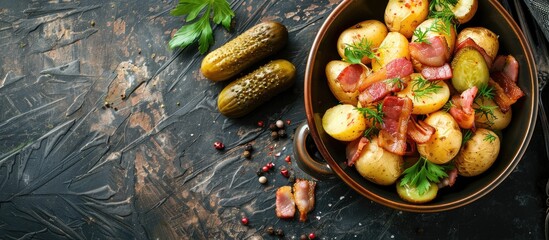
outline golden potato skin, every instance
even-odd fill
[[[352,63],[345,62],[340,60],[333,60],[328,63],[325,70],[328,83],[328,85],[332,93],[336,98],[339,102],[353,105],[357,105],[359,92],[358,88],[352,92],[347,92],[343,90],[337,78],[342,71]],[[360,78],[365,78],[370,70],[366,66],[362,66],[364,70]]]
[[[475,127],[485,128],[493,130],[501,130],[505,128],[510,124],[512,117],[512,109],[504,113],[492,99],[485,98],[481,98],[476,100],[473,104],[473,109],[480,109],[479,105],[485,106],[487,107],[491,107],[492,109],[493,116],[489,115],[483,114],[479,112],[475,112]]]
[[[438,111],[429,115],[424,121],[436,129],[434,134],[431,139],[425,143],[417,144],[417,149],[420,154],[425,157],[431,162],[437,164],[444,164],[452,160],[458,153],[461,147],[462,135],[461,131],[457,123],[451,115],[444,111]]]
[[[458,170],[459,175],[468,177],[480,175],[488,169],[490,168],[497,158],[500,148],[500,140],[497,134],[488,129],[478,128],[473,134],[470,140],[464,143],[464,145],[455,159],[455,163]]]
[[[403,160],[402,156],[389,152],[380,147],[377,142],[377,138],[374,137],[364,148],[361,153],[359,158],[355,164],[357,171],[368,180],[380,185],[390,185],[394,183],[402,173],[403,169],[402,168]]]
[[[372,69],[374,72],[379,70],[393,60],[400,58],[410,59],[409,47],[408,45],[409,43],[406,37],[400,33],[396,32],[389,32],[379,47],[377,51],[377,55],[378,57],[372,60]]]
[[[380,45],[388,33],[387,27],[381,22],[377,20],[367,20],[358,23],[347,29],[342,32],[339,37],[337,43],[337,47],[338,53],[342,59],[346,59],[345,52],[345,48],[349,45],[360,43],[365,40],[369,42],[372,50],[380,46]],[[362,64],[370,64],[372,60],[366,57],[362,59]]]
[[[469,27],[460,31],[457,37],[457,42],[459,43],[467,39],[467,38],[471,38],[475,43],[485,50],[488,56],[490,56],[493,61],[497,55],[499,48],[499,42],[498,37],[495,33],[488,29],[483,27]]]
[[[412,114],[426,114],[431,113],[437,111],[443,107],[450,97],[450,91],[448,85],[443,81],[438,81],[437,85],[441,87],[436,92],[422,97],[418,97],[414,96],[414,80],[423,76],[418,73],[413,73],[410,77],[411,79],[406,88],[396,94],[400,97],[407,97],[411,99],[413,103]]]
[[[435,19],[431,18],[424,21],[415,29],[419,29],[424,32],[427,31],[426,36],[427,39],[433,37],[438,36],[442,36],[445,38],[449,48],[450,52],[454,52],[456,41],[457,34],[453,25],[452,26],[447,26],[445,22],[443,20],[439,19]],[[430,30],[433,24],[439,24],[445,28],[449,27],[450,31],[449,32],[445,31],[436,31]],[[416,36],[412,36],[411,41],[414,42],[417,38]]]
[[[388,27],[390,31],[395,32],[399,32],[404,35],[408,39],[412,37],[413,33],[417,26],[427,18],[429,11],[429,2],[426,0],[389,0],[385,10],[384,19],[385,23]]]
[[[452,6],[451,9],[459,23],[459,24],[463,24],[471,20],[472,18],[475,14],[478,8],[478,0],[459,0],[456,5]]]
[[[367,121],[363,114],[356,110],[354,105],[347,104],[341,104],[333,107],[327,110],[322,118],[322,125],[324,130],[332,137],[338,140],[343,141],[351,141],[360,137],[364,134],[363,133],[367,126]]]

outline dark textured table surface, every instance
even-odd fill
[[[446,212],[430,214],[407,213],[382,206],[361,196],[336,179],[318,181],[316,206],[305,223],[294,220],[280,220],[274,215],[275,192],[278,187],[288,184],[288,180],[275,171],[267,174],[268,184],[259,185],[255,171],[268,162],[291,169],[299,178],[310,178],[298,170],[294,160],[290,165],[283,160],[288,156],[293,157],[291,132],[305,120],[303,101],[303,78],[308,52],[317,31],[339,0],[264,1],[260,0],[233,0],[231,4],[236,13],[234,31],[228,32],[219,27],[214,28],[217,47],[262,20],[273,19],[281,22],[289,28],[289,45],[275,57],[288,59],[296,65],[298,73],[296,85],[241,120],[228,119],[218,113],[216,106],[217,94],[227,84],[208,81],[198,71],[202,59],[195,46],[182,50],[171,51],[167,45],[171,35],[182,25],[183,19],[168,15],[176,1],[136,0],[28,0],[26,1],[0,1],[0,239],[243,239],[275,238],[264,233],[267,225],[284,230],[286,238],[296,239],[313,231],[320,239],[407,239],[420,237],[446,239],[541,239],[544,235],[543,223],[546,206],[545,184],[549,175],[548,160],[544,154],[541,127],[537,126],[527,152],[513,173],[496,189],[472,204]],[[272,140],[267,125],[279,119],[289,121],[287,138]],[[240,156],[248,142],[256,148],[250,161]],[[227,146],[223,152],[212,148],[215,141],[221,141]],[[246,227],[239,222],[242,216],[249,217],[250,224]],[[261,120],[266,126],[257,126]]]

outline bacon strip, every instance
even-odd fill
[[[315,192],[316,182],[306,180],[298,179],[294,185],[294,199],[295,197],[297,207],[300,213],[299,221],[304,222],[307,220],[307,216],[308,212],[314,208],[315,200]]]
[[[282,218],[293,218],[295,214],[295,204],[294,195],[292,194],[292,190],[291,186],[283,186],[279,188],[278,189],[276,193],[276,213],[277,217]]]
[[[347,165],[349,166],[353,166],[359,158],[363,148],[369,144],[369,140],[365,137],[363,137],[349,143],[346,148]]]
[[[423,121],[419,120],[416,121],[412,116],[408,122],[408,135],[414,142],[419,143],[425,143],[431,139],[436,130],[436,129]]]
[[[406,141],[407,137],[408,121],[410,117],[413,105],[411,99],[406,97],[402,98],[394,96],[387,96],[383,102],[383,112],[384,114],[382,128],[379,133],[378,141],[378,145],[390,152],[400,155],[405,155],[407,146]]]
[[[421,71],[421,73],[425,79],[433,81],[440,80],[444,80],[451,79],[453,76],[452,70],[449,64],[445,62],[445,64],[439,67],[424,67]]]
[[[494,100],[503,112],[509,111],[511,105],[513,104],[524,95],[524,92],[517,86],[515,82],[510,79],[504,74],[501,72],[495,72],[491,74],[491,78],[489,84],[491,86],[494,88],[495,94]]]
[[[472,106],[473,102],[478,91],[478,89],[475,85],[473,87],[465,91],[460,95],[454,95],[452,98],[452,102],[453,104],[449,111],[449,112],[456,121],[461,128],[466,129],[470,129],[474,128],[474,110]]]
[[[344,68],[337,78],[340,84],[342,89],[346,92],[354,92],[356,89],[358,83],[363,72],[364,72],[364,68],[359,64],[353,64]]]
[[[439,67],[443,65],[449,61],[451,54],[450,50],[445,38],[441,36],[435,36],[428,39],[429,43],[425,43],[411,42],[409,45],[410,54],[413,59],[417,61],[423,65],[434,67]]]
[[[400,58],[394,60],[390,62],[384,67],[375,72],[374,72],[364,79],[359,85],[359,91],[363,91],[374,83],[389,79],[400,77],[400,78],[408,76],[414,72],[413,67],[411,61],[405,58]]]
[[[468,38],[457,44],[456,48],[454,52],[457,53],[461,48],[468,47],[472,47],[478,51],[483,57],[489,69],[490,68],[491,68],[493,61],[493,59],[487,54],[485,50],[476,43],[472,38],[468,37]]]
[[[359,94],[358,99],[363,106],[369,105],[371,103],[381,100],[388,95],[393,92],[397,92],[403,90],[399,87],[405,88],[406,84],[405,82],[401,82],[401,86],[398,86],[398,84],[393,84],[386,81],[379,81],[381,82],[376,82],[371,85]]]
[[[439,188],[442,188],[447,186],[452,187],[455,183],[458,176],[458,172],[457,168],[452,168],[454,169],[450,170],[447,172],[448,176],[442,180],[437,184]]]
[[[511,80],[514,82],[516,82],[518,78],[519,64],[517,60],[511,55],[503,56],[499,55],[501,56],[496,57],[496,59],[491,69],[492,72],[501,72]]]

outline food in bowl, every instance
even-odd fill
[[[500,55],[497,35],[485,26],[462,28],[456,27],[455,22],[466,23],[477,9],[478,2],[461,0],[456,5],[445,1],[434,1],[429,4],[424,1],[389,1],[385,9],[385,30],[379,25],[380,19],[364,19],[341,32],[337,45],[333,46],[343,60],[334,59],[325,66],[326,79],[332,94],[342,103],[328,109],[322,117],[322,126],[326,133],[346,145],[347,166],[354,166],[359,174],[373,183],[385,186],[395,184],[398,195],[405,201],[416,204],[429,202],[436,198],[439,189],[451,186],[457,181],[457,175],[468,177],[481,175],[496,161],[500,148],[502,132],[511,122],[511,105],[526,95],[517,84],[519,63],[512,55]],[[426,8],[428,14],[416,14],[412,22],[395,19],[401,13],[395,12],[392,18],[386,15],[401,9]],[[444,15],[458,8],[460,19],[454,15]],[[358,31],[366,27],[369,31]],[[400,22],[403,26],[394,26]]]

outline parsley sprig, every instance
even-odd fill
[[[362,59],[366,57],[373,59],[377,58],[375,52],[372,48],[372,42],[365,38],[362,38],[361,41],[355,42],[352,44],[346,44],[346,46],[344,50],[345,60],[346,61],[350,63],[356,64],[360,64]]]
[[[185,21],[187,25],[182,26],[175,34],[169,43],[169,47],[173,49],[179,47],[184,48],[197,41],[198,40],[200,53],[204,54],[214,42],[213,33],[210,21],[211,19],[216,24],[222,24],[225,29],[230,30],[230,27],[232,19],[235,15],[229,4],[226,0],[179,0],[178,5],[169,13],[173,16],[182,16],[186,15]]]
[[[415,164],[403,171],[403,177],[401,180],[400,185],[403,186],[407,185],[411,187],[415,187],[419,195],[423,195],[426,191],[427,192],[433,183],[439,183],[441,179],[448,177],[446,171],[451,169],[454,167],[450,165],[438,165],[433,163],[428,160],[422,155]]]

